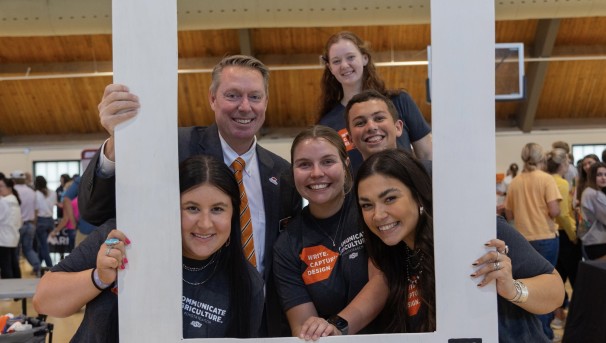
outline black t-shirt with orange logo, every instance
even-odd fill
[[[278,290],[284,311],[301,304],[312,302],[320,316],[326,318],[339,312],[348,305],[368,281],[368,260],[364,245],[364,236],[359,223],[358,214],[351,196],[347,195],[343,209],[325,220],[311,217],[308,207],[304,208],[300,216],[295,217],[278,239],[274,247],[274,272]],[[337,234],[340,219],[342,222]],[[332,238],[336,243],[333,247]]]

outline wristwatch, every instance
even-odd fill
[[[348,321],[343,318],[337,315],[333,315],[327,319],[327,322],[333,325],[340,331],[342,335],[347,335],[348,333]]]

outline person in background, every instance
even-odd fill
[[[72,200],[64,196],[64,217],[61,219],[50,233],[51,236],[58,236],[65,228],[65,234],[67,235],[69,242],[67,249],[67,251],[71,253],[74,249],[76,245],[76,236],[77,232],[78,224],[80,217],[78,207],[78,199],[76,198]]]
[[[353,180],[345,146],[337,132],[327,126],[317,125],[300,132],[295,138],[291,148],[291,161],[293,177],[297,190],[309,203],[300,214],[289,223],[287,230],[281,233],[274,247],[274,271],[279,294],[294,337],[316,340],[323,336],[363,333],[373,333],[372,328],[366,327],[378,314],[385,302],[387,288],[383,278],[375,266],[369,263],[364,248],[364,237],[361,231],[351,189]]]
[[[51,191],[47,187],[47,180],[42,176],[36,176],[34,186],[36,193],[36,215],[37,219],[36,226],[36,236],[38,244],[38,254],[41,260],[45,262],[46,267],[52,267],[53,265],[50,255],[47,241],[49,233],[54,229],[53,211],[54,207],[57,202],[56,193]]]
[[[572,289],[575,283],[578,264],[581,260],[581,248],[577,238],[576,229],[576,225],[572,208],[571,196],[568,182],[564,178],[569,168],[568,154],[562,149],[556,148],[547,154],[546,164],[547,172],[553,176],[562,197],[560,204],[560,214],[554,219],[558,225],[559,241],[559,251],[557,261],[556,268],[562,278],[563,282],[569,281]],[[564,303],[554,313],[555,317],[550,325],[554,329],[563,329],[566,317],[566,310],[568,306],[568,294],[565,294]]]
[[[589,154],[579,161],[578,168],[578,181],[575,196],[575,201],[573,205],[577,211],[578,221],[580,223],[582,222],[581,205],[581,198],[584,191],[587,186],[588,180],[588,174],[591,166],[595,163],[600,161],[598,156],[594,154]]]
[[[12,180],[6,178],[3,173],[0,177],[0,278],[4,279],[17,278],[21,278],[21,274],[18,257],[19,231],[22,225],[22,221],[20,205],[20,200],[18,194],[14,189],[14,184]]]
[[[342,137],[348,150],[354,173],[362,162],[362,157],[356,150],[357,146],[352,143],[348,135],[344,118],[345,107],[351,98],[364,90],[373,89],[391,99],[397,109],[398,119],[402,121],[401,135],[397,139],[398,146],[403,149],[414,152],[417,157],[424,160],[432,160],[432,152],[431,129],[409,94],[401,90],[393,90],[387,89],[384,82],[379,76],[375,68],[369,48],[362,39],[352,32],[343,31],[331,36],[326,43],[322,56],[325,67],[321,82],[321,93],[319,117],[318,123],[335,129]]]
[[[243,226],[251,239],[246,239],[242,247],[248,250],[247,255],[265,280],[266,292],[266,307],[263,318],[263,337],[290,336],[288,324],[279,302],[272,271],[273,247],[280,231],[285,230],[288,219],[301,210],[301,199],[294,188],[289,171],[291,167],[287,161],[264,148],[258,143],[255,135],[264,123],[269,93],[269,70],[262,62],[251,56],[234,55],[225,57],[213,68],[211,85],[208,92],[208,100],[214,112],[215,123],[208,127],[192,127],[180,128],[178,134],[179,162],[194,155],[208,155],[220,159],[242,178],[243,193],[247,198],[252,221],[250,225]],[[106,87],[103,98],[99,106],[101,124],[111,135],[91,161],[83,175],[79,195],[80,212],[83,218],[92,224],[97,225],[115,216],[115,162],[114,128],[137,115],[140,106],[145,106],[125,85],[113,84]]]
[[[581,208],[583,216],[583,221],[579,226],[580,235],[586,256],[591,260],[606,260],[606,163],[602,162],[596,162],[590,167],[588,175],[587,186],[583,192],[581,200]]]
[[[208,156],[197,156],[185,160],[180,166],[179,172],[181,229],[183,262],[182,279],[183,294],[182,298],[183,338],[215,338],[226,337],[243,338],[258,337],[262,318],[264,298],[263,281],[253,266],[248,263],[239,244],[240,240],[239,210],[240,202],[239,186],[231,171],[223,162]],[[117,223],[112,219],[91,233],[85,241],[41,279],[32,301],[37,312],[57,317],[66,317],[78,311],[86,304],[84,318],[71,342],[118,342],[118,295],[111,290],[116,281],[118,269],[124,269],[128,261],[126,255],[127,249],[137,249],[121,231],[115,229]],[[204,316],[205,308],[213,309],[217,320],[209,320]]]
[[[25,183],[27,186],[33,190],[35,190],[32,174],[29,172],[24,172],[25,178]]]
[[[576,181],[578,177],[578,170],[573,164],[569,163],[568,169],[565,172],[563,178],[567,181],[569,185],[569,190],[567,191],[571,194],[574,194],[574,188],[576,185]],[[560,149],[564,150],[568,157],[569,162],[575,160],[571,153],[570,146],[567,142],[561,141],[557,141],[552,144],[552,149]]]
[[[57,209],[57,220],[61,220],[63,216],[63,195],[66,189],[67,189],[66,185],[71,179],[69,175],[67,174],[62,174],[60,177],[60,186],[56,188],[57,205],[56,203]]]
[[[354,194],[357,194],[358,210],[364,221],[365,244],[371,261],[384,273],[388,281],[389,293],[387,304],[380,317],[385,333],[408,332],[427,332],[436,330],[435,308],[436,304],[433,232],[432,189],[431,181],[422,164],[407,152],[399,150],[385,150],[370,156],[360,168],[354,186]],[[496,216],[497,238],[485,243],[486,247],[495,249],[485,254],[472,263],[474,267],[471,277],[479,280],[478,287],[483,287],[495,281],[498,298],[499,343],[525,342],[551,342],[543,332],[541,323],[535,315],[550,312],[562,303],[564,286],[557,272],[550,263],[531,247],[527,241],[501,217]]]
[[[32,266],[34,275],[39,276],[41,275],[41,266],[39,257],[34,248],[34,242],[36,234],[36,222],[35,203],[36,199],[35,192],[33,189],[26,185],[25,174],[23,171],[17,170],[11,173],[11,177],[15,183],[14,189],[18,192],[21,203],[21,212],[23,224],[20,230],[20,242],[23,253],[30,265]]]
[[[82,218],[79,213],[77,197],[78,198],[80,187],[80,183],[81,179],[79,175],[74,175],[70,182],[66,184],[66,188],[63,194],[64,214],[67,220],[67,221],[76,223],[74,246],[79,245],[91,232],[97,228],[97,226],[91,224]],[[63,223],[68,223],[65,221],[60,221]],[[73,204],[77,205],[74,208]]]
[[[602,162],[606,162],[606,149],[604,149],[602,153]]]
[[[557,225],[554,220],[560,213],[559,203],[562,197],[555,181],[552,176],[543,171],[545,164],[545,154],[542,147],[535,143],[527,143],[522,150],[521,158],[524,162],[523,170],[511,183],[508,190],[505,205],[506,216],[509,221],[514,221],[515,227],[541,255],[555,267],[557,263],[559,244]],[[550,326],[554,314],[540,315],[545,333],[549,339],[554,339],[554,333]]]

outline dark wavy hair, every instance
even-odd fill
[[[239,187],[231,170],[221,161],[213,157],[200,155],[188,158],[181,163],[179,169],[179,176],[180,194],[205,183],[216,187],[230,197],[233,209],[229,244],[222,247],[223,251],[219,257],[218,266],[219,270],[227,270],[229,279],[230,308],[235,312],[233,318],[229,325],[226,336],[240,338],[254,337],[257,333],[251,332],[249,324],[252,282],[248,270],[248,262],[245,258],[241,247],[239,215],[240,199]]]
[[[408,288],[406,254],[407,245],[403,242],[393,246],[385,245],[381,239],[371,232],[366,223],[362,222],[365,238],[365,244],[370,259],[386,276],[389,288],[389,295],[384,309],[378,322],[385,324],[384,331],[393,333],[404,332],[425,332],[436,331],[435,278],[432,202],[432,186],[431,179],[420,162],[409,153],[401,150],[391,149],[374,154],[363,163],[358,172],[354,186],[354,193],[358,194],[359,182],[373,175],[380,175],[398,180],[406,186],[416,198],[417,204],[425,209],[420,215],[415,231],[414,250],[419,250],[422,257],[420,278],[418,284],[423,306],[417,315],[419,320],[410,321],[407,310],[408,294]],[[362,210],[358,202],[358,212],[363,219]]]
[[[606,168],[606,163],[602,162],[595,162],[590,168],[588,175],[587,183],[587,187],[589,187],[599,191],[601,191],[606,194],[606,187],[602,188],[598,187],[597,182],[597,172],[599,168]]]
[[[10,188],[12,193],[16,198],[19,204],[20,206],[21,204],[21,200],[18,191],[14,188],[15,184],[15,183],[12,179],[8,178],[0,178],[0,181],[4,181],[5,184],[7,188]]]
[[[40,191],[46,198],[48,195],[48,193],[49,191],[47,187],[47,183],[46,179],[42,176],[38,175],[40,176],[36,176],[34,183],[34,189]]]
[[[342,31],[331,36],[326,43],[321,57],[325,64],[325,67],[321,81],[321,94],[318,120],[320,119],[340,102],[344,95],[342,87],[340,83],[332,74],[329,67],[329,51],[332,45],[343,39],[351,41],[358,49],[362,55],[368,57],[368,64],[364,66],[362,78],[362,90],[372,89],[377,91],[388,97],[396,95],[399,91],[386,89],[384,81],[379,76],[374,65],[368,44],[352,32],[346,31]]]
[[[600,161],[599,157],[594,154],[587,154],[584,158],[580,160],[578,167],[578,181],[576,193],[576,197],[579,204],[581,203],[581,199],[583,191],[587,186],[589,177],[583,168],[583,161],[586,159],[593,159],[596,163]]]

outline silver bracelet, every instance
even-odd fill
[[[527,301],[529,293],[527,286],[522,282],[518,280],[513,280],[513,283],[516,290],[516,295],[511,299],[509,299],[510,302],[517,303],[524,303]]]

